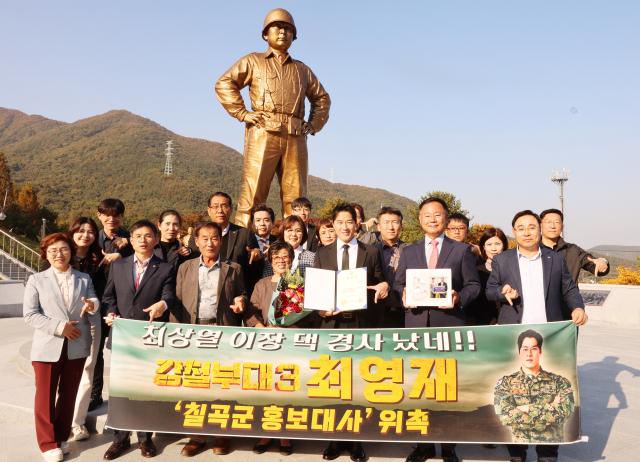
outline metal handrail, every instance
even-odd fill
[[[4,231],[0,230],[0,234],[2,237],[2,244],[0,253],[4,258],[0,260],[0,272],[9,279],[26,280],[32,274],[39,272],[41,261],[39,254],[21,242]],[[14,266],[18,267],[16,270]]]

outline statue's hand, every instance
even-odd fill
[[[315,134],[315,130],[313,126],[309,123],[305,122],[302,125],[302,135],[306,136],[309,135],[313,135]]]
[[[270,114],[263,112],[247,112],[244,117],[244,122],[250,123],[262,128],[263,124],[266,119],[270,118]]]

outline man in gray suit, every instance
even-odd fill
[[[575,285],[563,255],[540,245],[540,217],[528,209],[516,214],[512,222],[513,231],[518,247],[501,252],[493,259],[491,274],[487,283],[486,293],[488,300],[502,303],[498,324],[536,324],[563,320],[562,306],[564,301],[570,309],[573,322],[579,326],[585,324],[588,318],[584,310],[584,303],[578,289]],[[558,456],[558,445],[545,445],[536,445],[536,450],[539,460],[555,462]],[[526,462],[527,445],[512,445],[507,445],[512,462]]]
[[[377,217],[379,231],[382,240],[373,246],[379,250],[383,266],[383,272],[386,280],[390,287],[393,287],[396,272],[401,253],[404,247],[411,245],[399,239],[402,231],[403,216],[399,209],[392,207],[384,207],[379,210]],[[385,310],[384,315],[378,318],[377,327],[405,328],[405,324],[404,320],[405,316],[402,300],[396,297],[391,290],[388,297],[382,302]]]
[[[182,264],[178,271],[176,293],[178,301],[171,310],[170,322],[207,325],[239,326],[238,315],[242,313],[248,301],[244,283],[243,271],[240,265],[219,255],[222,244],[222,228],[218,223],[212,222],[199,223],[194,233],[195,241],[200,253],[199,258],[190,260]],[[189,435],[190,440],[181,451],[181,455],[190,457],[195,455],[206,446],[208,435],[202,434]],[[212,452],[217,455],[223,455],[229,453],[230,437],[217,437]]]

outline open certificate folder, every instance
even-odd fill
[[[350,270],[335,271],[312,268],[306,268],[305,273],[305,288],[304,309],[327,311],[347,311],[367,309],[367,268],[358,268]]]

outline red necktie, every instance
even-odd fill
[[[140,280],[142,277],[144,273],[144,269],[148,266],[149,262],[150,261],[148,261],[142,265],[139,264],[138,260],[136,260],[137,274],[136,282],[135,287],[137,292],[138,289]]]
[[[437,265],[438,257],[438,251],[437,247],[438,245],[438,241],[434,239],[429,242],[432,246],[432,250],[429,258],[428,267],[430,269],[435,269]]]

